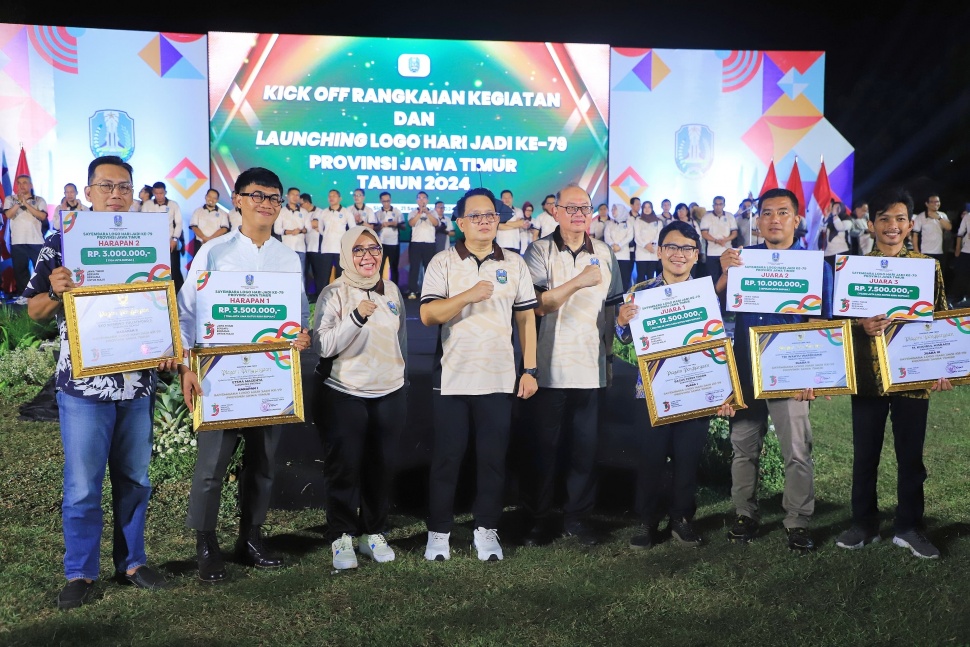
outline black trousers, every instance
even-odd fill
[[[427,267],[436,252],[434,243],[419,243],[411,242],[409,245],[409,292],[416,295],[420,296],[419,287],[419,275],[422,267]]]
[[[660,261],[636,261],[637,279],[638,282],[642,282],[650,279],[657,275],[661,270]]]
[[[954,259],[954,266],[953,279],[950,285],[946,285],[946,290],[953,303],[957,303],[970,295],[970,254],[966,253],[960,253],[962,254]]]
[[[623,287],[623,291],[627,292],[630,288],[632,284],[632,277],[631,277],[634,261],[630,260],[617,260],[621,276]]]
[[[392,245],[388,244],[384,244],[382,261],[380,270],[382,277],[384,270],[385,264],[390,263],[390,278],[393,283],[399,284],[399,271],[400,245],[396,244]]]
[[[526,467],[523,471],[522,479],[527,495],[526,506],[539,521],[551,516],[559,476],[565,476],[567,498],[563,508],[565,527],[584,521],[593,512],[596,490],[595,466],[597,451],[599,389],[566,389],[540,388],[533,398],[534,421],[528,443]]]
[[[181,267],[181,254],[177,245],[175,250],[171,251],[170,255],[171,273],[176,293],[180,290],[184,282]],[[196,268],[200,270],[205,268]]]
[[[275,453],[281,431],[279,426],[206,431],[197,434],[198,453],[188,502],[187,526],[193,529],[204,531],[214,531],[217,525],[221,494],[227,467],[241,436],[244,441],[243,459],[239,482],[239,490],[241,513],[240,525],[244,527],[264,524],[268,508],[275,471]]]
[[[638,426],[642,429],[640,462],[637,477],[636,512],[646,526],[658,525],[668,511],[661,509],[660,502],[663,497],[667,462],[669,456],[673,470],[673,479],[669,497],[669,518],[691,520],[696,512],[696,492],[698,468],[708,436],[709,418],[700,418],[653,427],[649,425],[645,405],[638,419],[643,420]]]
[[[330,269],[327,265],[323,254],[315,252],[307,252],[306,261],[309,271],[304,271],[305,289],[308,296],[313,302],[313,297],[317,296],[323,288],[329,283]],[[310,274],[312,274],[312,280],[314,289],[310,290]]]
[[[476,492],[472,509],[476,527],[497,528],[503,506],[506,458],[511,423],[512,395],[503,393],[480,395],[444,395],[437,392],[433,395],[435,438],[429,482],[429,509],[428,530],[434,532],[448,533],[452,530],[454,499],[460,469],[470,436],[474,433],[476,462]]]
[[[398,445],[406,420],[407,399],[405,387],[378,398],[364,398],[337,391],[319,381],[314,389],[313,418],[324,448],[324,474],[326,485],[326,514],[331,541],[344,533],[354,536],[386,532],[391,483],[394,475],[394,461],[399,449]]]
[[[16,296],[21,296],[26,288],[31,276],[30,263],[35,262],[43,246],[40,244],[17,244],[11,246],[11,261],[13,266],[16,284]]]
[[[923,460],[923,448],[925,439],[929,400],[896,396],[873,397],[851,396],[853,431],[852,515],[854,523],[872,529],[878,528],[877,482],[879,462],[884,440],[886,420],[890,418],[897,464],[897,504],[894,526],[897,534],[922,527],[924,511],[924,485],[927,475]]]

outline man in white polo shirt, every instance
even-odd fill
[[[939,211],[941,203],[939,195],[930,195],[925,203],[926,209],[914,217],[911,239],[913,251],[917,253],[921,253],[936,259],[944,268],[944,231],[952,231],[952,224],[944,212]]]
[[[9,223],[11,238],[11,257],[15,275],[18,303],[27,301],[21,296],[26,288],[31,277],[30,263],[36,261],[45,241],[43,234],[43,223],[47,221],[47,203],[43,198],[34,194],[30,175],[19,175],[15,181],[15,193],[6,197],[3,207],[4,215]]]
[[[419,191],[416,198],[417,206],[410,213],[408,221],[412,229],[409,247],[409,299],[417,299],[419,292],[419,275],[422,268],[426,268],[436,252],[435,247],[435,233],[440,221],[438,215],[432,210],[428,208],[428,195],[423,191]]]
[[[193,258],[197,253],[199,248],[207,241],[229,232],[230,226],[227,214],[218,209],[217,205],[220,195],[217,189],[211,188],[206,192],[204,205],[193,212],[190,221],[190,230],[195,234],[195,240],[191,250]]]
[[[528,228],[529,223],[524,220],[522,210],[513,206],[513,195],[511,191],[507,189],[501,192],[500,198],[502,203],[511,210],[513,216],[506,221],[499,224],[496,239],[497,244],[511,253],[518,253],[521,246],[521,239],[520,235],[523,228]]]
[[[709,274],[716,285],[722,273],[720,257],[725,250],[732,247],[731,241],[738,236],[737,222],[732,214],[724,210],[725,200],[724,196],[716,196],[713,201],[713,211],[708,211],[701,221],[701,237],[707,242],[706,265]]]
[[[365,191],[361,188],[356,188],[353,193],[353,205],[348,209],[353,215],[355,220],[355,224],[372,229],[374,228],[374,213],[372,209],[365,204]]]
[[[164,182],[159,181],[152,184],[152,191],[153,199],[143,202],[141,208],[141,212],[167,212],[170,217],[170,259],[172,275],[176,291],[180,290],[183,282],[183,276],[181,270],[181,255],[179,247],[183,240],[183,220],[179,204],[167,198],[167,188]]]
[[[390,280],[399,286],[399,261],[400,257],[399,234],[399,227],[403,221],[403,217],[400,211],[392,205],[392,198],[390,193],[385,191],[379,195],[381,206],[374,216],[377,228],[379,230],[380,242],[384,250],[382,265],[380,271],[383,276],[385,262],[390,264]]]
[[[434,418],[435,436],[430,478],[427,560],[449,560],[454,498],[460,469],[470,435],[474,429],[477,483],[473,512],[475,521],[474,544],[479,560],[494,561],[504,558],[496,529],[502,512],[505,481],[505,463],[510,431],[513,393],[526,400],[536,392],[536,360],[535,295],[529,270],[519,254],[507,252],[494,242],[499,220],[494,196],[487,188],[469,190],[455,207],[456,224],[466,237],[450,249],[435,255],[426,271],[420,311],[421,320],[426,326],[439,325],[438,355],[435,370]],[[512,315],[518,328],[524,367],[517,385],[512,341]]]
[[[605,242],[590,238],[587,233],[593,210],[588,192],[576,185],[569,185],[555,196],[558,228],[551,236],[538,240],[529,247],[525,256],[537,294],[538,306],[535,312],[542,317],[538,340],[539,396],[535,404],[536,419],[530,444],[529,467],[524,474],[527,506],[535,517],[535,526],[525,539],[526,545],[539,545],[551,539],[554,531],[551,521],[559,447],[565,443],[571,449],[566,483],[567,499],[563,507],[565,535],[578,537],[582,543],[589,545],[599,542],[597,534],[588,524],[595,500],[595,465],[598,431],[598,407],[601,390],[607,386],[607,368],[613,337],[614,306],[622,302],[623,292],[619,268],[613,252]]]
[[[543,238],[553,233],[558,226],[558,221],[555,214],[555,208],[556,196],[551,194],[545,197],[542,204],[543,210],[535,220],[534,226],[539,227],[539,238]]]
[[[292,187],[287,190],[286,200],[273,227],[273,233],[281,238],[281,242],[287,247],[297,253],[300,260],[301,272],[305,272],[306,250],[306,235],[308,228],[308,215],[302,208],[300,202],[300,192],[298,188]]]
[[[331,271],[335,272],[335,276],[339,276],[343,272],[339,266],[340,244],[343,233],[354,226],[355,218],[349,209],[341,206],[341,193],[335,189],[331,189],[328,193],[328,207],[317,220],[311,221],[310,227],[321,233],[320,251],[322,260],[321,275],[319,281],[315,278],[318,292],[330,282]]]
[[[314,303],[317,295],[325,284],[321,278],[325,273],[328,281],[330,273],[329,268],[325,269],[325,265],[322,252],[322,232],[319,228],[319,220],[324,216],[324,210],[314,204],[310,193],[301,193],[300,198],[301,207],[306,214],[306,228],[305,241],[307,253],[306,262],[306,269],[304,282],[309,301]],[[310,278],[312,274],[314,289],[310,290]]]

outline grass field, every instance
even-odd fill
[[[883,542],[854,552],[837,549],[833,540],[848,522],[851,457],[848,397],[813,406],[818,498],[813,530],[820,547],[815,554],[796,558],[785,547],[779,494],[764,502],[764,534],[752,546],[730,546],[723,533],[731,511],[725,490],[702,490],[697,522],[707,544],[695,550],[668,542],[644,553],[626,547],[637,521],[631,517],[600,517],[601,524],[613,530],[611,542],[587,550],[568,539],[543,548],[518,548],[506,542],[506,561],[481,564],[467,548],[472,532],[465,524],[453,533],[451,562],[424,562],[425,527],[420,519],[395,515],[390,539],[399,559],[379,566],[364,559],[356,572],[333,573],[320,511],[270,512],[273,546],[288,556],[290,566],[277,572],[258,572],[230,563],[231,582],[213,588],[195,578],[194,537],[183,526],[188,483],[170,483],[155,489],[149,514],[147,542],[150,562],[173,574],[174,587],[154,595],[110,582],[110,544],[105,541],[97,601],[69,613],[58,612],[53,602],[61,585],[60,446],[56,425],[18,422],[11,400],[0,404],[0,645],[607,645],[950,645],[970,643],[970,547],[967,414],[970,410],[970,388],[933,396],[925,461],[930,475],[926,490],[928,535],[944,551],[941,561],[921,561],[891,543],[891,509],[895,499],[895,464],[889,444],[884,452],[880,497],[884,509]],[[232,546],[234,526],[228,518],[219,530],[223,547]]]

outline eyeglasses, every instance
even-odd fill
[[[593,212],[593,208],[589,205],[577,206],[565,206],[556,204],[556,206],[563,209],[570,215],[575,215],[578,211],[585,215],[589,215]]]
[[[674,255],[675,253],[679,253],[685,256],[690,256],[698,252],[698,246],[681,246],[673,244],[664,244],[659,247],[669,255]]]
[[[382,247],[379,245],[371,245],[373,246],[361,247],[352,247],[352,253],[355,258],[363,258],[367,254],[375,258],[380,258],[382,251]]]
[[[280,206],[282,203],[282,196],[279,194],[273,194],[267,195],[260,191],[256,191],[254,192],[241,192],[237,194],[238,196],[249,197],[256,203],[261,203],[265,200],[268,199],[273,206]]]
[[[109,182],[102,182],[94,185],[88,185],[91,187],[97,186],[103,194],[111,194],[117,189],[121,195],[127,195],[132,193],[133,189],[133,184],[124,182],[116,184]]]
[[[466,218],[471,224],[479,224],[483,223],[488,224],[492,224],[500,220],[500,215],[494,212],[485,212],[483,213],[467,214],[462,217]]]

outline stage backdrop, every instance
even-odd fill
[[[611,53],[610,178],[610,203],[627,203],[632,196],[652,201],[658,210],[662,199],[688,203],[694,201],[710,209],[714,195],[724,195],[731,212],[749,192],[757,196],[772,158],[779,181],[783,187],[797,159],[807,201],[811,194],[823,155],[834,194],[851,205],[854,149],[824,117],[824,52],[722,51],[614,48]]]
[[[116,154],[133,164],[136,186],[162,181],[168,186],[168,197],[180,203],[187,227],[191,211],[202,204],[208,180],[206,35],[0,24],[0,144],[13,174],[20,145],[24,145],[36,193],[48,201],[52,213],[63,196],[63,186],[70,182],[77,185],[82,198],[87,166],[96,155]]]
[[[483,184],[497,193],[511,188],[517,205],[528,199],[535,203],[573,180],[582,184],[597,201],[606,198],[609,48],[605,45],[427,40],[223,33],[209,33],[212,177],[225,196],[239,170],[258,164],[279,171],[285,184],[312,193],[316,204],[326,205],[326,192],[336,187],[348,205],[353,188],[366,188],[368,204],[376,204],[381,190],[391,191],[396,205],[413,203],[418,190],[426,191],[431,199],[453,204],[467,189]]]

